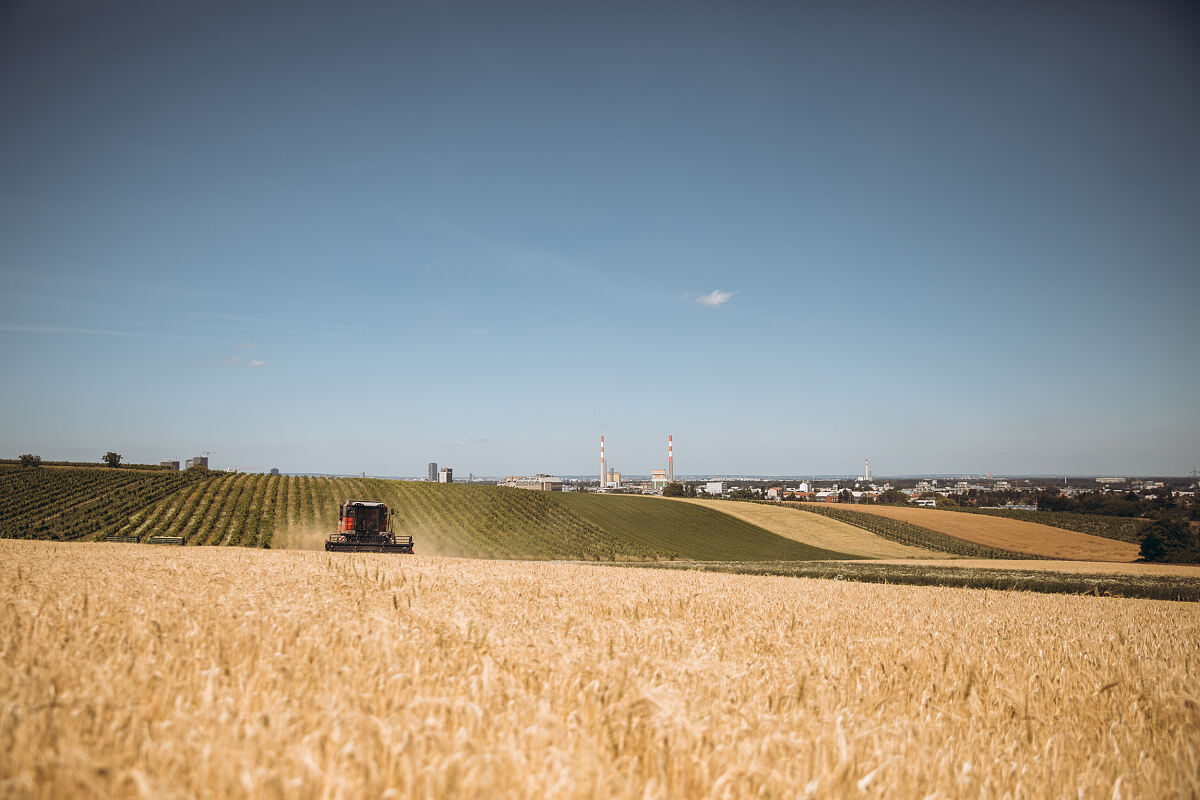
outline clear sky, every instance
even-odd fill
[[[629,474],[663,467],[670,432],[679,473],[852,473],[870,456],[874,473],[1185,474],[1200,461],[1200,25],[1187,3],[560,3],[28,0],[0,5],[0,367],[5,377],[0,454],[97,461],[109,449],[149,463],[214,450],[213,467],[421,475],[428,460],[476,474],[598,472],[598,436],[606,435],[611,465]]]

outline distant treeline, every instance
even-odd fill
[[[1153,512],[1189,505],[1184,498],[1176,498],[1169,486],[1152,490],[1145,497],[1134,492],[1121,493],[1088,492],[1070,496],[1062,495],[1057,488],[1034,491],[1008,490],[969,490],[946,499],[948,504],[955,504],[968,507],[991,507],[1009,505],[1035,505],[1039,511],[1063,512],[1126,517],[1143,517]]]
[[[94,462],[52,461],[38,459],[38,466],[73,467],[98,467],[105,466],[105,462],[101,459]],[[173,470],[174,468],[157,464],[145,464],[121,463],[119,468],[124,469],[151,470]],[[20,466],[23,462],[18,458],[0,458],[0,466]]]

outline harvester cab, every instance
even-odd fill
[[[329,536],[325,544],[325,551],[350,552],[380,552],[413,553],[413,540],[411,535],[396,535],[392,528],[394,513],[383,503],[358,500],[349,500],[339,507],[339,521],[337,531]]]

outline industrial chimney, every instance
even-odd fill
[[[604,442],[604,437],[603,434],[600,438],[600,459],[601,463],[600,476],[600,488],[604,488],[606,486],[607,476]]]
[[[674,483],[673,462],[673,439],[672,435],[668,435],[668,482]]]

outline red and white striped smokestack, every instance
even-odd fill
[[[600,438],[600,457],[601,463],[600,486],[602,489],[606,484],[607,476],[604,441],[604,437],[603,434]]]
[[[673,463],[673,436],[669,434],[668,439],[668,482],[674,482]]]

